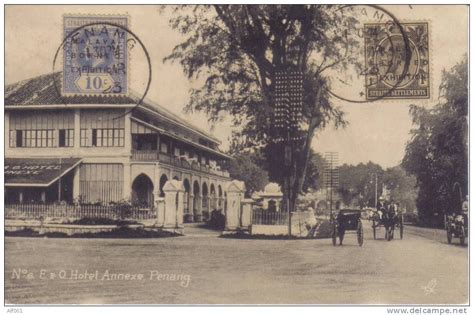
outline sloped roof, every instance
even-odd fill
[[[5,87],[5,105],[10,107],[30,105],[42,105],[93,104],[136,105],[139,101],[141,97],[136,92],[130,92],[130,96],[116,96],[100,95],[86,96],[82,95],[62,96],[60,92],[61,76],[62,72],[55,72],[11,84]],[[168,119],[177,124],[193,130],[215,143],[220,144],[219,140],[209,133],[192,124],[158,104],[146,99],[139,105],[148,109]]]

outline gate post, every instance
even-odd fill
[[[240,228],[241,222],[241,202],[244,196],[245,186],[244,182],[236,180],[234,180],[227,186],[227,206],[225,214],[226,220],[225,231],[232,231],[236,230]]]
[[[165,200],[164,223],[162,227],[172,229],[178,229],[183,227],[183,211],[184,205],[183,201],[184,193],[184,187],[182,182],[174,179],[166,182],[163,188],[163,192],[165,193]]]
[[[155,203],[156,221],[156,225],[158,226],[162,226],[164,225],[165,211],[165,199],[161,197],[155,197]]]
[[[252,213],[254,201],[253,199],[243,199],[242,202],[241,222],[241,228],[246,229],[250,229],[250,227],[252,223]]]

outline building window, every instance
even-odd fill
[[[54,130],[52,129],[42,129],[40,130],[16,130],[15,133],[16,133],[15,137],[16,143],[14,143],[14,147],[55,147],[54,139],[55,141]]]
[[[81,129],[81,146],[111,147],[115,147],[124,146],[124,138],[125,132],[123,128],[118,129],[116,128],[95,128],[97,129],[92,129],[89,136],[89,129]]]
[[[83,147],[87,147],[88,145],[88,138],[89,140],[88,134],[88,130],[86,129],[81,129],[80,132],[80,146]]]
[[[163,153],[167,154],[169,150],[168,144],[166,142],[162,141],[160,147],[160,152]]]
[[[23,139],[22,134],[23,136],[23,130],[16,130],[16,147],[23,147]]]
[[[124,173],[122,164],[81,164],[79,169],[80,185],[80,193],[82,202],[87,203],[97,203],[106,204],[119,201],[123,199],[123,184]]]
[[[59,130],[58,139],[58,146],[61,147],[70,147],[74,146],[74,129],[61,129]]]

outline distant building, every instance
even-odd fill
[[[44,203],[63,202],[100,203],[105,204],[128,200],[145,207],[152,207],[156,198],[163,194],[162,188],[167,180],[174,178],[182,181],[186,190],[184,203],[185,219],[200,221],[214,209],[223,207],[226,183],[230,181],[229,174],[219,168],[230,157],[219,150],[219,140],[156,104],[146,101],[136,107],[139,97],[78,96],[61,97],[55,84],[60,73],[53,73],[6,86],[5,97],[5,202],[9,204],[22,203]]]

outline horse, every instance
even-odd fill
[[[385,227],[385,237],[388,241],[393,240],[395,227],[398,221],[398,218],[397,213],[394,206],[389,206],[387,211],[383,211],[382,220],[382,222]]]

